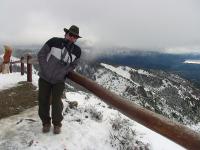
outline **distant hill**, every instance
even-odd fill
[[[193,81],[196,85],[200,86],[200,75],[199,77],[200,71],[200,65],[196,64],[187,64],[183,63],[185,60],[190,59],[199,59],[200,61],[200,53],[199,55],[189,54],[168,54],[153,52],[144,53],[140,52],[141,53],[131,53],[128,55],[121,55],[104,56],[98,59],[98,61],[114,65],[123,65],[137,68],[148,69],[153,69],[166,71],[171,73],[175,73],[189,80]]]

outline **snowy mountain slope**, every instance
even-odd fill
[[[183,79],[176,75],[167,73],[162,71],[156,71],[154,70],[146,71],[139,69],[135,69],[128,67],[124,66],[120,66],[116,67],[110,65],[104,64],[97,64],[93,63],[92,65],[84,64],[83,62],[82,66],[77,69],[80,73],[94,80],[108,89],[140,105],[165,116],[185,124],[195,124],[200,122],[200,90],[195,87],[188,81]]]
[[[115,110],[110,108],[98,98],[91,94],[80,91],[74,92],[67,92],[66,96],[63,100],[64,104],[64,116],[62,132],[60,135],[53,135],[52,131],[46,134],[41,134],[41,123],[37,114],[37,106],[18,115],[3,119],[0,120],[0,149],[7,150],[21,150],[25,149],[40,150],[53,150],[57,149],[78,150],[94,150],[130,149],[136,148],[143,149],[163,150],[174,149],[178,150],[183,148],[158,134],[131,120],[126,117]],[[20,73],[15,73],[15,77],[11,74],[7,74],[2,83],[3,84],[9,84],[9,79],[17,82],[24,79],[19,77]],[[78,101],[78,107],[73,109],[69,108],[69,101]],[[37,86],[37,75],[33,75],[35,76],[33,79]],[[0,79],[3,77],[0,73]]]

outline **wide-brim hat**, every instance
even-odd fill
[[[65,33],[71,33],[75,35],[79,38],[83,38],[80,36],[79,35],[79,28],[77,26],[73,25],[69,28],[70,29],[64,28]]]

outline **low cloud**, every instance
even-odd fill
[[[121,0],[117,1],[113,0],[105,1],[90,0],[80,1],[76,0],[72,1],[59,0],[55,1],[51,1],[45,0],[41,1],[37,0],[32,1],[22,0],[15,1],[9,0],[2,0],[0,7],[0,16],[1,20],[0,25],[0,44],[9,43],[12,45],[42,45],[45,41],[54,36],[64,37],[63,27],[69,27],[73,24],[80,26],[80,34],[84,39],[80,39],[80,43],[88,43],[83,47],[94,47],[93,51],[97,54],[102,53],[99,51],[106,51],[105,48],[114,49],[111,47],[125,47],[130,50],[153,50],[166,52],[168,50],[177,49],[180,53],[189,51],[196,52],[200,47],[200,32],[199,28],[200,24],[200,3],[196,0],[169,0],[165,1],[159,0],[153,0],[149,1],[143,0]]]

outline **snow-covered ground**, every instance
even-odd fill
[[[128,119],[129,123],[129,127],[136,132],[135,138],[137,141],[141,141],[145,144],[150,145],[149,148],[155,150],[180,150],[185,149],[162,136],[137,123],[134,121],[130,120],[116,110],[111,109],[103,102],[98,98],[93,95],[79,91],[77,92],[69,92],[65,93],[67,98],[63,99],[64,105],[64,117],[62,131],[60,135],[55,135],[51,132],[44,134],[41,131],[41,123],[39,118],[37,112],[38,107],[31,108],[17,115],[6,118],[0,120],[0,149],[5,150],[21,150],[25,149],[40,150],[104,150],[113,150],[118,148],[111,146],[110,138],[112,131],[113,133],[111,121],[120,116],[123,119]],[[0,90],[14,86],[16,86],[18,81],[26,81],[26,76],[21,76],[20,73],[15,73],[4,75],[0,74]],[[68,109],[68,101],[78,101],[78,107],[75,109]],[[93,114],[92,111],[102,115],[102,118],[96,119]],[[37,85],[38,76],[34,74],[33,81],[34,85],[38,86]]]

